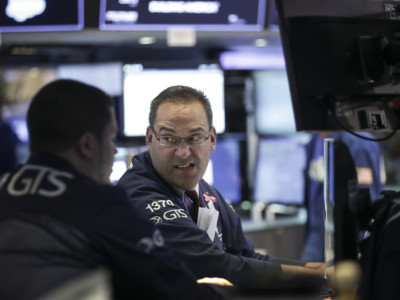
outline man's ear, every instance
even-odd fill
[[[86,158],[91,158],[95,155],[98,150],[97,144],[98,144],[97,140],[93,134],[89,132],[85,132],[87,133],[82,134],[77,143],[76,147],[79,154]]]
[[[210,135],[211,143],[211,151],[214,151],[215,149],[216,144],[217,140],[217,135],[216,130],[214,126],[212,126]]]
[[[146,145],[149,145],[152,141],[153,136],[152,131],[150,126],[148,126],[146,130]]]

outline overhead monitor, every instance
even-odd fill
[[[400,45],[398,38],[400,31],[400,21],[399,4],[393,1],[357,0],[352,1],[344,0],[331,1],[319,0],[276,0],[280,32],[286,63],[297,129],[306,131],[317,130],[388,131],[399,128],[399,111],[400,79],[399,81]]]
[[[304,170],[306,166],[306,153],[304,143],[296,137],[285,137],[263,138],[259,139],[257,158],[255,173],[254,192],[253,197],[255,202],[263,202],[267,204],[275,203],[279,204],[300,206],[304,206]]]
[[[151,30],[166,31],[169,27],[184,26],[189,26],[199,31],[262,31],[265,26],[266,0],[247,0],[249,1],[235,0],[201,1],[174,1],[140,0],[100,0],[100,7],[99,28],[102,30],[136,30],[147,31]]]
[[[179,69],[151,68],[146,68],[139,64],[125,64],[123,67],[123,97],[122,118],[123,135],[126,137],[136,137],[145,136],[147,127],[149,123],[148,119],[149,115],[151,101],[161,92],[166,88],[175,85],[185,85],[203,91],[210,101],[213,112],[213,120],[217,133],[223,133],[225,130],[224,87],[224,72],[216,65],[201,65],[196,68]]]
[[[0,3],[0,32],[21,32],[44,31],[67,31],[82,30],[84,26],[84,0],[70,0],[66,1],[52,0],[2,0]]]

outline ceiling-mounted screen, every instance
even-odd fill
[[[123,115],[122,119],[123,133],[125,137],[144,136],[148,125],[148,119],[150,108],[150,102],[162,91],[169,86],[178,85],[186,85],[203,91],[210,101],[213,111],[213,120],[217,133],[223,133],[225,129],[224,90],[224,72],[216,65],[201,65],[197,68],[179,69],[151,68],[145,68],[140,64],[125,64],[123,68]]]
[[[40,31],[53,31],[76,30],[82,30],[84,26],[84,0],[70,0],[66,1],[52,0],[2,0],[0,3],[0,32],[17,32]]]
[[[264,29],[265,24],[266,4],[266,0],[249,0],[245,1],[239,0],[197,1],[166,1],[144,0],[100,0],[100,7],[99,28],[103,30],[156,30],[163,31],[167,30],[169,26],[191,26],[197,30],[210,31],[260,31]]]
[[[399,53],[399,44],[400,20],[399,5],[394,1],[360,0],[356,1],[340,0],[333,1],[317,0],[276,0],[278,20],[296,123],[296,130],[301,131],[368,131],[375,132],[396,130],[400,128],[400,111],[398,103],[400,92],[399,68],[400,64]]]

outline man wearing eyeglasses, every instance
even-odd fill
[[[255,252],[253,246],[244,235],[239,218],[217,190],[202,179],[207,167],[211,151],[215,150],[217,138],[210,103],[207,97],[202,92],[186,86],[172,86],[161,92],[152,102],[150,107],[149,122],[146,133],[147,151],[134,157],[132,161],[132,167],[121,178],[118,184],[126,189],[133,204],[152,222],[160,229],[166,241],[187,264],[198,277],[222,277],[237,285],[252,285],[275,288],[286,287],[289,282],[317,286],[323,282],[325,265],[317,263],[303,264],[283,259],[265,256]]]

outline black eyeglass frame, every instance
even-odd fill
[[[155,130],[151,125],[150,127],[152,132],[153,132],[156,139],[160,144],[160,145],[170,147],[176,147],[180,145],[182,141],[183,140],[184,140],[186,144],[191,146],[195,145],[199,145],[204,143],[210,138],[211,134],[211,127],[209,128],[209,132],[208,136],[200,135],[196,135],[184,137],[170,136],[157,136],[157,134]],[[161,140],[161,138],[170,138],[177,139],[175,140],[177,141],[170,145],[168,144],[164,144]],[[189,139],[195,137],[199,137],[201,142],[197,142],[196,140],[191,140]]]

